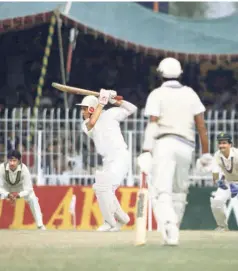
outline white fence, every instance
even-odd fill
[[[7,151],[11,148],[18,148],[22,153],[22,159],[25,164],[29,166],[37,184],[91,184],[93,180],[93,176],[96,168],[100,167],[102,162],[100,156],[96,154],[94,146],[91,140],[83,134],[81,127],[82,118],[78,107],[71,110],[53,109],[44,109],[40,111],[36,111],[34,116],[31,108],[25,109],[22,108],[10,110],[6,109],[0,120],[0,161],[6,159]],[[143,116],[143,109],[121,124],[122,129],[125,139],[128,144],[131,155],[131,166],[128,178],[125,181],[125,185],[132,185],[138,182],[138,169],[136,163],[136,158],[141,151],[144,129],[147,121]],[[235,145],[238,138],[238,117],[235,111],[209,111],[205,114],[210,142],[210,149],[212,153],[216,150],[216,136],[221,131],[229,132],[233,137]],[[193,162],[191,166],[191,183],[211,185],[210,177],[204,177],[196,176],[194,169],[195,161],[200,153],[200,144],[197,135],[196,140],[197,144]]]

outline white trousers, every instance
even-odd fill
[[[153,168],[152,172],[153,180],[153,185],[158,194],[161,193],[165,193],[172,194],[172,192],[187,192],[188,187],[189,171],[192,159],[193,148],[189,145],[168,136],[160,139],[156,143],[155,148],[153,154]]]
[[[185,210],[186,198],[186,194],[188,190],[189,182],[189,171],[192,159],[193,147],[170,136],[167,136],[156,141],[155,147],[153,153],[152,181],[151,185],[153,206],[155,215],[158,223],[167,223],[165,222],[179,223],[178,213],[176,214],[173,202],[173,193],[181,194],[185,196],[183,200],[183,207]]]
[[[118,187],[126,177],[128,173],[129,169],[130,157],[129,151],[127,150],[122,150],[114,153],[110,156],[104,158],[103,161],[103,167],[102,171],[106,173],[107,175],[111,176],[110,180],[113,187]]]
[[[224,203],[224,204],[231,198],[231,194],[229,185],[227,185],[228,189],[225,190],[225,189],[218,188],[214,194],[214,198],[212,198],[220,201]]]
[[[226,212],[226,203],[230,198],[231,200],[231,193],[229,185],[227,185],[228,189],[226,189],[218,188],[213,197],[210,198],[211,208],[214,218],[218,227],[227,227],[228,225],[228,220]]]
[[[104,219],[112,227],[116,227],[116,219],[123,224],[128,223],[129,219],[128,215],[122,210],[117,198],[115,192],[126,176],[128,172],[130,159],[129,152],[126,150],[121,150],[114,153],[109,157],[103,158],[103,167],[102,171],[96,171],[95,182],[93,188],[96,194],[99,206]]]

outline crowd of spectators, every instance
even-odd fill
[[[160,84],[156,69],[161,58],[149,55],[130,49],[126,49],[111,41],[105,41],[103,37],[98,37],[79,31],[76,47],[73,53],[72,66],[68,84],[84,88],[98,90],[103,87],[111,89],[115,89],[127,99],[135,103],[141,108],[144,106],[147,95],[154,88]],[[4,107],[33,107],[37,93],[37,87],[42,65],[42,61],[48,33],[48,24],[24,31],[7,33],[0,36],[0,59],[1,63],[0,70],[0,115]],[[193,87],[197,92],[206,106],[211,109],[230,108],[236,108],[238,103],[237,98],[237,81],[232,70],[225,70],[218,66],[216,70],[206,72],[206,75],[202,74],[200,63],[182,63],[184,70],[182,81],[186,84]],[[59,92],[51,87],[52,81],[61,82],[60,64],[57,35],[55,33],[48,63],[48,67],[45,79],[41,101],[41,107],[64,107],[63,95]],[[69,28],[62,27],[63,41],[63,47],[66,61],[67,57]],[[78,96],[71,96],[69,99],[69,106],[73,107],[75,103],[82,99]]]

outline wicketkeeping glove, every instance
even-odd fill
[[[221,179],[217,181],[217,186],[222,189],[225,190],[229,189],[228,188],[226,184],[224,183],[223,179]]]
[[[231,197],[234,198],[236,195],[237,197],[238,191],[238,184],[231,183],[233,184],[230,184]]]

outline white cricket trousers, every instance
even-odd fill
[[[129,170],[130,160],[130,154],[128,150],[124,149],[123,150],[119,150],[104,158],[103,161],[103,167],[102,171],[106,173],[110,177],[110,181],[113,187],[117,185],[117,187],[122,184],[122,182],[127,175]]]
[[[115,192],[126,176],[128,172],[129,168],[130,156],[128,151],[126,149],[120,150],[114,152],[109,156],[108,156],[103,159],[103,167],[102,171],[96,171],[95,179],[95,183],[93,186],[94,191],[95,191],[100,209],[105,222],[106,221],[112,227],[116,227],[116,219],[124,224],[128,223],[129,219],[128,215],[123,211],[117,198]]]
[[[188,188],[189,184],[189,171],[192,160],[192,156],[194,148],[185,141],[176,138],[172,136],[166,136],[156,141],[155,146],[153,153],[152,181],[151,185],[152,197],[154,211],[156,219],[158,224],[164,224],[168,222],[174,223],[178,224],[178,217],[174,209],[172,197],[173,192],[180,193],[187,193]]]

